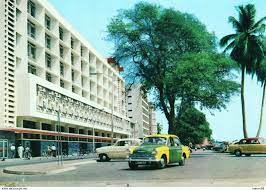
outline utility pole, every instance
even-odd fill
[[[113,133],[114,127],[114,121],[112,120],[114,120],[113,116],[114,106],[114,78],[112,75],[112,102],[111,117],[111,145],[113,145],[114,131]]]
[[[57,138],[58,142],[57,150],[58,154],[58,165],[62,164],[61,165],[61,166],[63,165],[62,152],[62,146],[61,133],[60,118],[60,110],[58,110],[57,113],[57,128],[58,126],[57,130],[58,134],[58,140]]]

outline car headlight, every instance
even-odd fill
[[[154,149],[151,154],[156,155],[157,153],[156,149],[155,151]]]

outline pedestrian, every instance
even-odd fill
[[[11,153],[11,158],[15,158],[16,149],[14,144],[12,143],[10,147]]]
[[[47,157],[50,157],[52,152],[51,146],[49,145],[48,144],[47,151]]]
[[[31,156],[29,144],[27,144],[25,150],[25,157],[26,159],[30,159]]]
[[[56,156],[56,146],[53,144],[51,148],[52,152],[52,154],[55,158]]]
[[[23,158],[24,147],[20,144],[18,148],[18,154],[20,159],[24,159]]]

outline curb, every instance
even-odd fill
[[[66,165],[66,167],[64,168],[57,169],[50,171],[43,171],[45,172],[37,171],[19,171],[13,170],[6,168],[3,169],[3,173],[11,174],[22,175],[42,175],[51,174],[55,174],[68,171],[75,170],[76,168],[75,166],[86,164],[89,164],[97,162],[94,160],[88,160],[90,161],[86,161],[79,163],[74,163]]]
[[[11,174],[22,175],[43,175],[48,173],[46,172],[38,172],[24,171],[16,171],[7,169],[3,169],[3,173]]]

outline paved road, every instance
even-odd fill
[[[7,174],[0,174],[0,181],[11,182],[16,182],[17,185],[24,186],[253,186],[251,187],[266,185],[266,155],[256,155],[249,157],[236,157],[232,155],[221,153],[215,153],[208,151],[197,151],[192,154],[191,158],[187,161],[185,166],[170,166],[162,170],[147,167],[136,170],[130,170],[128,167],[127,162],[118,161],[104,162],[97,162],[86,165],[82,165],[73,171],[53,175],[31,176],[22,176]]]

